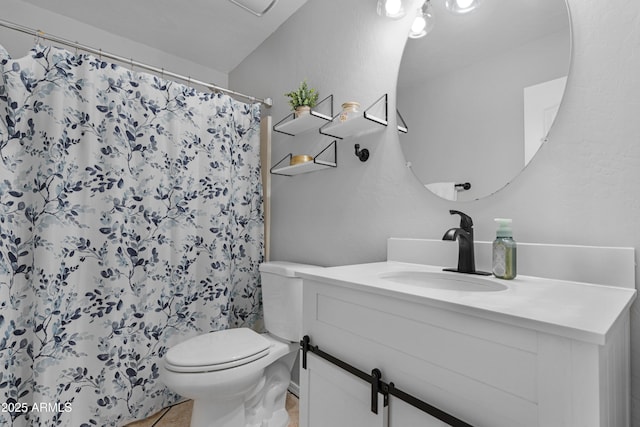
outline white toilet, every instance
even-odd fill
[[[269,262],[260,264],[265,327],[269,333],[259,334],[248,328],[231,329],[213,332],[191,338],[169,349],[165,356],[161,379],[168,388],[184,397],[194,400],[191,427],[287,427],[289,419],[285,407],[286,394],[290,379],[290,373],[296,357],[302,330],[302,280],[295,277],[295,271],[315,266],[282,262]]]

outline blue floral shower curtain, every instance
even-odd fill
[[[192,88],[108,63],[89,55],[75,55],[63,49],[37,46],[26,57],[14,60],[0,46],[0,323],[0,425],[31,426],[115,426],[146,416],[179,399],[159,382],[159,365],[168,347],[198,333],[243,325],[252,326],[261,315],[258,265],[263,256],[263,223],[259,157],[259,106],[243,104],[221,94],[201,93]]]

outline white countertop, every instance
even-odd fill
[[[458,312],[582,341],[602,345],[606,343],[608,333],[616,321],[629,307],[636,297],[636,290],[632,289],[518,275],[514,280],[503,280],[490,276],[471,276],[496,282],[506,286],[505,290],[489,292],[475,292],[434,289],[418,285],[400,283],[382,278],[380,275],[402,271],[442,272],[443,267],[388,261],[383,262],[304,270],[297,273],[300,277],[397,298]],[[461,273],[448,273],[456,276]]]

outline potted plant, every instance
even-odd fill
[[[289,97],[289,103],[295,112],[295,116],[298,117],[304,114],[308,114],[313,107],[317,104],[319,94],[315,88],[309,88],[305,79],[300,85],[298,89],[294,91],[285,94],[285,96]]]

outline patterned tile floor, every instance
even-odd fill
[[[189,427],[191,417],[192,401],[187,401],[162,410],[147,419],[128,424],[126,427]],[[290,417],[289,427],[298,427],[299,411],[298,402],[298,398],[292,394],[288,392],[286,404],[286,408]]]

